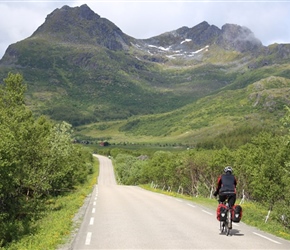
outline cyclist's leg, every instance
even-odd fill
[[[232,193],[234,194],[229,194],[228,197],[228,202],[229,208],[231,208],[235,205],[236,199],[236,194]]]
[[[219,201],[218,199],[219,203],[221,203],[225,202],[225,201],[227,198],[227,196],[222,194],[219,195]]]

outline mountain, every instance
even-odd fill
[[[45,23],[38,28],[32,35],[33,38],[40,38],[50,40],[52,39],[60,43],[82,44],[93,45],[99,45],[112,50],[120,50],[125,49],[129,46],[132,39],[121,31],[118,27],[108,20],[96,14],[86,5],[82,5],[81,7],[73,8],[66,6],[60,9],[57,9],[47,16]]]
[[[220,29],[214,25],[210,25],[205,21],[192,28],[183,27],[174,31],[165,33],[155,37],[145,40],[144,40],[147,44],[152,44],[158,48],[181,54],[185,55],[192,56],[204,49],[215,45],[224,50],[231,50],[239,52],[251,52],[257,50],[259,50],[263,47],[261,43],[248,28],[236,25],[230,24],[226,24]]]
[[[269,77],[280,77],[284,79],[290,79],[289,63],[290,59],[290,44],[273,44],[265,47],[261,42],[248,28],[233,24],[226,24],[219,28],[204,21],[192,28],[184,27],[147,39],[136,39],[125,34],[115,24],[93,12],[87,5],[72,8],[67,5],[55,10],[47,16],[45,21],[30,37],[9,46],[0,62],[0,75],[3,80],[9,71],[22,73],[28,87],[27,96],[27,103],[36,114],[45,114],[56,120],[66,120],[75,126],[98,122],[118,120],[142,115],[159,114],[176,111],[188,105],[196,105],[197,101],[207,98],[214,98],[218,95],[227,91],[237,91]],[[275,107],[274,110],[281,109],[282,105]]]

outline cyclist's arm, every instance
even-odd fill
[[[221,180],[221,176],[219,176],[217,184],[216,191],[215,193],[218,194],[221,187],[221,183],[222,185]]]

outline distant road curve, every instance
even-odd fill
[[[135,186],[129,186],[117,185],[111,160],[109,158],[99,155],[93,155],[100,160],[100,170],[98,182],[93,191],[82,223],[71,249],[77,250],[94,249],[286,249],[290,250],[290,242],[265,233],[241,223],[233,225],[233,236],[220,235],[219,230],[219,222],[216,220],[215,211],[201,206],[186,200],[179,199],[145,190]]]

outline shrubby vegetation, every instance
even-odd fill
[[[273,211],[274,217],[286,227],[290,229],[290,159],[289,155],[290,135],[290,109],[286,107],[286,114],[282,120],[282,132],[256,127],[239,128],[235,131],[220,135],[216,141],[210,141],[199,144],[196,148],[183,151],[174,151],[141,149],[133,151],[129,149],[108,148],[105,153],[113,157],[119,183],[130,185],[146,184],[150,183],[164,190],[178,191],[191,196],[199,196],[210,197],[215,186],[217,177],[226,165],[232,165],[238,180],[238,198],[244,194],[247,199],[255,201]],[[74,190],[76,185],[82,184],[93,170],[92,156],[76,144],[72,143],[71,132],[71,125],[64,122],[57,124],[42,116],[35,119],[31,110],[26,107],[24,101],[25,86],[21,75],[10,73],[0,88],[0,227],[0,246],[16,241],[23,235],[31,233],[31,224],[42,217],[46,212],[52,197],[61,196]],[[242,136],[246,134],[257,135],[252,139]],[[240,143],[235,143],[232,138],[236,138]]]
[[[49,198],[61,195],[73,191],[75,186],[85,181],[89,173],[92,173],[93,160],[91,154],[85,151],[79,146],[72,143],[71,132],[71,126],[64,122],[56,124],[44,117],[35,118],[30,110],[25,106],[24,99],[24,95],[26,88],[21,75],[9,73],[2,86],[0,84],[0,195],[0,247],[12,241],[16,240],[25,234],[30,233],[30,226],[32,222],[40,218],[46,210],[46,205]]]
[[[199,148],[191,149],[181,152],[158,151],[149,157],[138,157],[122,152],[116,155],[114,161],[117,175],[121,183],[132,185],[150,183],[164,190],[178,191],[191,196],[198,196],[211,197],[212,193],[215,188],[218,175],[221,174],[225,166],[229,165],[233,166],[235,175],[237,176],[238,182],[237,192],[238,198],[244,197],[252,201],[255,201],[272,211],[273,216],[286,227],[290,230],[290,158],[289,153],[290,141],[290,109],[286,107],[286,114],[282,121],[282,126],[281,131],[289,130],[289,131],[277,134],[265,131],[260,132],[250,141],[236,148],[229,148],[225,146],[218,149],[205,149]]]

